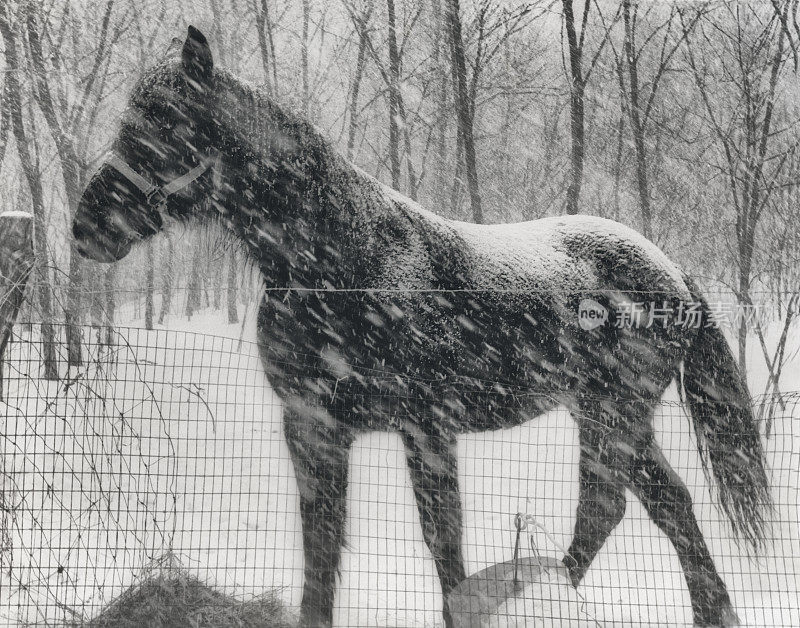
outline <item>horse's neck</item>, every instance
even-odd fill
[[[247,247],[263,271],[272,273],[280,271],[277,267],[295,262],[293,255],[311,254],[318,257],[322,250],[332,251],[344,275],[355,272],[355,266],[375,247],[374,226],[380,223],[380,216],[397,213],[396,205],[388,199],[381,185],[355,168],[333,150],[322,136],[307,122],[286,114],[264,95],[231,77],[226,77],[227,87],[218,105],[218,116],[229,144],[228,157],[238,181],[234,188],[244,187],[245,191],[234,189],[229,213]],[[288,253],[274,242],[276,236],[288,240],[296,249],[305,246],[310,250],[296,250]],[[288,280],[288,274],[274,279]]]

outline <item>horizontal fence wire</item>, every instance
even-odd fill
[[[291,611],[299,606],[303,580],[303,551],[297,486],[283,434],[281,401],[269,386],[255,343],[189,332],[118,327],[82,329],[84,366],[64,370],[52,381],[44,378],[38,326],[17,326],[2,365],[3,385],[0,406],[0,625],[113,625],[109,613],[128,608],[153,580],[190,582],[209,591],[203,604],[229,599],[245,605],[269,600]],[[566,408],[558,408],[516,427],[460,437],[458,447],[467,575],[512,558],[516,540],[515,514],[521,513],[538,524],[526,527],[519,550],[525,557],[544,556],[560,560],[572,537],[578,493],[578,431]],[[441,626],[442,595],[433,561],[424,541],[399,435],[370,432],[358,438],[351,452],[347,498],[347,547],[343,555],[333,623],[344,626]],[[695,515],[744,625],[800,626],[800,541],[798,504],[800,500],[800,392],[755,400],[757,409],[773,403],[769,433],[762,427],[774,503],[766,548],[755,558],[739,547],[704,475],[693,430],[676,392],[669,391],[654,418],[658,443],[691,492]],[[684,576],[674,549],[633,497],[624,518],[601,551],[578,590],[582,610],[599,625],[692,625],[692,612]],[[501,625],[517,625],[519,617],[541,617],[550,626],[564,613],[565,588],[551,585],[520,594],[498,610]],[[489,393],[473,403],[497,403]],[[363,399],[363,404],[388,403],[386,399]],[[56,325],[55,335],[63,339],[66,330]],[[419,399],[418,412],[431,411]]]

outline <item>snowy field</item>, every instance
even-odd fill
[[[245,597],[278,588],[288,605],[299,606],[303,565],[297,491],[282,432],[281,405],[263,377],[255,345],[252,313],[242,327],[227,325],[214,313],[149,332],[135,328],[118,330],[113,347],[91,346],[92,364],[58,383],[39,380],[36,349],[24,328],[11,348],[5,371],[5,403],[0,402],[0,490],[2,529],[0,540],[0,624],[53,624],[87,619],[157,564],[175,564],[229,593]],[[357,440],[350,463],[348,540],[336,602],[335,623],[341,626],[439,626],[442,597],[433,563],[422,537],[399,436],[372,433]],[[459,449],[465,520],[464,544],[469,574],[512,557],[514,539],[513,514],[534,514],[561,546],[569,545],[577,496],[577,431],[565,410],[559,409],[521,427],[461,438]],[[786,408],[779,410],[767,447],[777,507],[770,546],[756,561],[743,556],[711,501],[687,420],[671,388],[656,419],[656,429],[667,456],[692,491],[698,520],[742,621],[751,626],[800,626],[800,539],[798,509],[800,454],[800,398],[788,396]],[[631,496],[626,516],[596,560],[580,590],[589,611],[602,625],[691,625],[691,611],[681,569],[670,544],[649,521],[639,503]],[[560,558],[560,549],[539,533],[533,539],[542,554]],[[761,392],[767,373],[751,368],[751,390]],[[523,598],[506,607],[532,613],[536,601]],[[800,373],[800,362],[795,354],[785,373]]]

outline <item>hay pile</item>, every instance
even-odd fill
[[[182,627],[207,628],[239,627],[246,628],[289,628],[296,625],[278,597],[273,591],[248,601],[241,601],[212,588],[193,577],[180,572],[169,572],[151,576],[126,591],[104,608],[97,617],[93,618],[87,625],[96,628],[142,628]]]

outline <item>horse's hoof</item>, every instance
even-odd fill
[[[742,624],[736,613],[732,607],[728,606],[720,611],[718,619],[710,622],[695,623],[695,626],[722,628],[741,626]]]
[[[721,623],[721,626],[726,627],[738,626],[742,625],[740,620],[738,616],[732,607],[729,607],[724,610]]]

